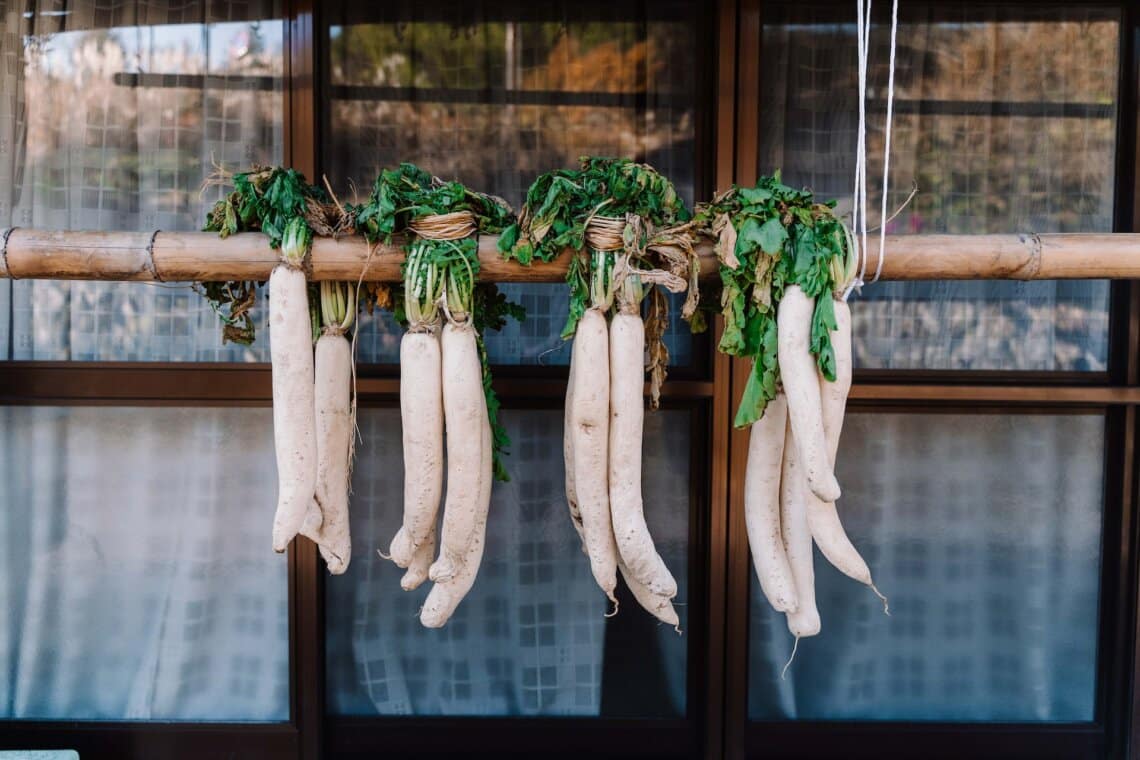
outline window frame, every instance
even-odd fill
[[[1125,757],[1140,738],[1140,722],[1133,714],[1138,661],[1137,608],[1137,406],[1140,402],[1140,284],[1117,280],[1110,286],[1109,369],[1104,373],[857,371],[851,404],[860,410],[879,407],[917,412],[950,407],[999,406],[1024,414],[1090,407],[1106,415],[1105,489],[1096,720],[1082,724],[1013,724],[811,721],[747,722],[748,597],[752,574],[744,527],[743,494],[747,433],[731,429],[730,412],[747,378],[747,368],[712,350],[722,325],[717,318],[712,338],[693,350],[703,363],[676,373],[665,386],[666,405],[690,409],[695,433],[707,432],[706,445],[694,451],[692,485],[697,506],[690,515],[690,579],[702,618],[689,632],[688,729],[648,719],[450,718],[336,718],[325,715],[325,572],[314,545],[302,538],[288,552],[290,720],[276,724],[1,721],[7,746],[28,748],[73,747],[85,758],[168,757],[333,758],[389,751],[479,749],[568,756],[603,747],[626,754],[720,757],[961,757],[969,753],[1007,757]],[[271,382],[266,364],[79,362],[5,362],[0,375],[0,404],[269,406]],[[772,0],[718,0],[708,20],[706,67],[708,102],[698,109],[697,193],[756,180],[762,116],[757,104],[763,13]],[[285,0],[284,161],[311,176],[319,176],[321,136],[328,128],[320,111],[326,20],[316,0]],[[1119,0],[1122,12],[1113,231],[1135,232],[1140,214],[1137,87],[1140,82],[1140,11]],[[564,393],[565,369],[504,367],[496,384],[507,405],[556,406]],[[391,367],[361,373],[361,404],[394,405],[399,386]],[[976,6],[1030,4],[1024,0],[973,0]],[[1031,7],[1071,5],[1085,0],[1036,0]],[[503,6],[529,16],[536,4],[509,2]],[[847,0],[822,0],[847,8]]]
[[[879,407],[914,413],[960,408],[974,411],[997,407],[1017,414],[1056,413],[1095,406],[1105,417],[1104,503],[1098,625],[1097,677],[1094,721],[1086,723],[923,722],[903,721],[749,721],[747,713],[748,610],[751,569],[747,552],[733,554],[729,570],[729,630],[726,641],[726,660],[744,665],[729,669],[726,757],[806,758],[843,756],[849,758],[959,758],[972,755],[1017,758],[1127,757],[1140,736],[1140,724],[1133,715],[1137,660],[1137,527],[1136,522],[1137,362],[1140,345],[1140,290],[1135,280],[1110,283],[1108,371],[1084,373],[1027,371],[855,370],[851,407],[863,411]],[[1113,232],[1134,232],[1138,216],[1137,88],[1140,83],[1140,13],[1130,3],[1070,3],[976,0],[969,7],[990,8],[1093,6],[1121,9],[1113,221]],[[739,29],[740,48],[754,51],[738,58],[738,91],[760,81],[759,56],[765,8],[788,4],[789,0],[740,0]],[[738,100],[736,182],[756,181],[762,115],[754,98]],[[730,533],[744,531],[743,472],[747,436],[735,436],[731,452]],[[740,367],[733,373],[733,388],[740,388],[747,375]],[[847,6],[838,0],[813,0],[820,6]],[[877,23],[888,21],[881,5]],[[962,398],[971,389],[977,397]]]

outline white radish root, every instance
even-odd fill
[[[336,575],[343,574],[348,566],[351,554],[351,541],[349,527],[349,499],[353,426],[351,393],[352,379],[352,363],[351,344],[340,332],[328,331],[318,339],[315,354],[315,381],[317,448],[317,476],[315,496],[316,518],[311,510],[300,532],[316,542],[330,573]],[[311,528],[316,521],[316,531]]]
[[[573,427],[571,413],[574,401],[574,380],[575,352],[572,350],[564,416],[564,431],[563,442],[565,470],[565,488],[568,506],[573,526],[580,539],[582,551],[588,556],[585,543],[583,523],[579,507],[574,475]],[[631,592],[642,607],[661,621],[678,629],[679,618],[669,597],[655,595],[635,578],[618,557],[617,566]]]
[[[763,593],[774,609],[780,612],[795,612],[798,607],[798,597],[782,535],[780,499],[787,421],[787,404],[785,395],[781,393],[768,403],[762,417],[751,426],[746,470],[744,503],[747,534],[754,567]]]
[[[569,417],[574,453],[573,461],[574,481],[587,552],[596,582],[617,609],[617,600],[615,594],[618,551],[612,528],[608,488],[608,444],[610,376],[609,370],[608,330],[604,315],[599,309],[589,309],[579,322],[574,340],[574,366],[572,406]]]
[[[609,341],[610,394],[609,401],[609,450],[608,467],[609,499],[613,530],[620,558],[632,576],[655,595],[673,598],[677,592],[676,581],[656,550],[645,519],[642,492],[642,455],[644,412],[643,388],[645,377],[643,362],[645,347],[645,330],[642,318],[637,312],[617,314],[611,319]]]
[[[821,415],[820,389],[815,361],[810,352],[810,334],[814,303],[796,284],[787,287],[779,304],[777,316],[779,366],[787,399],[789,416],[803,472],[809,487],[823,501],[837,501],[840,495],[840,487],[835,478],[828,456]]]
[[[656,594],[635,578],[619,557],[618,562],[618,568],[627,586],[640,606],[659,620],[671,626],[680,634],[679,618],[670,597]]]
[[[780,490],[781,527],[784,545],[795,586],[798,602],[796,610],[787,612],[787,621],[790,632],[797,638],[818,635],[821,625],[815,595],[812,537],[807,522],[805,497],[808,490],[792,429],[789,424],[786,434]]]
[[[444,428],[441,354],[440,341],[434,331],[405,333],[401,340],[400,355],[400,397],[404,466],[404,496],[403,523],[390,545],[389,556],[397,566],[408,569],[422,557],[421,548],[431,538],[434,552],[436,522],[443,485],[443,464]]]
[[[317,459],[313,347],[306,277],[302,270],[280,263],[272,272],[269,283],[269,310],[274,436],[278,476],[278,498],[272,533],[273,551],[283,552],[302,527],[315,494],[317,475]]]
[[[415,551],[404,575],[401,580],[401,588],[406,591],[412,591],[419,587],[428,577],[429,568],[434,558],[437,541],[437,532],[433,525],[425,540]]]
[[[435,582],[420,613],[421,624],[429,628],[441,628],[452,616],[460,603],[470,591],[475,581],[485,549],[487,524],[493,478],[493,446],[490,424],[480,382],[479,386],[482,412],[480,433],[477,437],[481,459],[479,467],[481,475],[478,487],[474,524],[468,547],[456,573],[449,580]],[[451,484],[449,480],[448,488],[450,496]]]
[[[847,400],[852,381],[851,317],[849,306],[838,298],[833,304],[838,328],[830,334],[836,361],[836,379],[832,382],[819,378],[823,427],[830,460],[833,466],[836,459]],[[874,585],[869,567],[851,542],[840,520],[835,502],[826,502],[809,493],[807,500],[808,524],[813,538],[828,561],[847,576],[873,589],[887,603]]]
[[[482,380],[482,369],[477,346],[475,329],[469,324],[449,324],[443,328],[441,340],[442,375],[442,393],[446,434],[447,488],[440,538],[440,555],[429,571],[429,577],[437,583],[451,580],[461,571],[476,532],[480,509],[480,495],[490,475],[484,475],[484,442],[483,427],[489,424]]]

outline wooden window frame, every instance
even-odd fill
[[[742,493],[747,434],[732,429],[730,411],[747,378],[747,367],[713,351],[714,339],[700,343],[701,360],[692,370],[675,372],[666,386],[666,405],[691,411],[694,433],[708,432],[706,445],[693,447],[694,508],[690,520],[690,581],[701,623],[690,628],[688,714],[686,720],[501,718],[344,718],[325,715],[325,573],[314,545],[301,538],[288,553],[290,718],[276,724],[3,721],[0,726],[5,747],[74,747],[85,758],[334,758],[409,752],[481,751],[568,757],[603,749],[627,756],[780,757],[966,757],[1126,757],[1140,735],[1132,693],[1137,680],[1137,408],[1140,392],[1140,286],[1120,280],[1110,287],[1109,369],[1103,373],[865,371],[856,373],[853,408],[912,411],[983,406],[1027,413],[1093,409],[1106,415],[1105,495],[1096,718],[1089,724],[1013,724],[811,721],[747,722],[747,677],[750,564],[744,527]],[[269,406],[271,385],[267,366],[220,363],[8,362],[0,373],[0,404]],[[718,0],[709,23],[709,103],[697,116],[708,166],[697,166],[697,194],[756,179],[762,117],[757,103],[764,0]],[[285,1],[284,161],[311,176],[319,176],[321,135],[326,129],[320,111],[326,27],[316,0]],[[1140,80],[1140,12],[1122,1],[1114,232],[1137,230],[1137,87]],[[507,405],[550,408],[561,402],[565,369],[504,368],[495,384]],[[392,406],[399,385],[391,368],[381,368],[360,378],[361,405]]]
[[[952,408],[972,411],[999,408],[1015,414],[1057,413],[1094,407],[1105,417],[1104,500],[1095,711],[1093,721],[1085,723],[922,722],[904,721],[748,721],[747,701],[749,590],[752,572],[744,544],[743,475],[747,436],[735,434],[730,448],[729,539],[727,661],[738,665],[727,670],[725,757],[804,758],[959,758],[973,756],[1015,759],[1129,757],[1140,736],[1133,693],[1137,680],[1137,578],[1136,463],[1138,382],[1137,361],[1140,350],[1140,290],[1136,281],[1114,281],[1110,288],[1109,359],[1107,372],[1091,373],[1007,371],[964,372],[897,370],[856,371],[851,406],[860,411],[879,408],[916,413]],[[1119,7],[1121,12],[1113,232],[1135,232],[1138,213],[1137,89],[1140,82],[1140,10],[1127,3],[1067,3],[978,0],[969,7]],[[739,49],[749,53],[738,57],[735,180],[746,184],[756,180],[763,115],[754,96],[761,80],[760,51],[765,7],[781,4],[770,0],[739,0],[738,29]],[[738,394],[747,375],[739,366],[733,373],[733,391]],[[814,0],[818,4],[847,5],[836,0]]]

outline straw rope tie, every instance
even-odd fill
[[[431,215],[418,218],[409,223],[408,228],[421,238],[429,240],[456,240],[466,238],[478,231],[474,214],[470,211],[458,211],[445,214]]]
[[[605,252],[621,250],[626,247],[623,235],[626,224],[624,219],[609,217],[595,217],[590,217],[585,226],[585,241],[587,246],[595,251]]]

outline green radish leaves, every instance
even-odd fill
[[[460,322],[470,318],[476,331],[482,370],[482,382],[494,444],[493,461],[495,479],[510,480],[502,459],[508,452],[510,441],[499,419],[500,404],[492,386],[492,378],[484,339],[486,330],[501,330],[509,317],[523,322],[526,313],[522,306],[508,301],[493,283],[478,284],[479,262],[477,236],[449,239],[418,236],[411,227],[418,220],[466,211],[473,216],[476,233],[504,233],[504,238],[517,233],[513,212],[502,199],[469,190],[458,181],[443,181],[411,163],[402,163],[396,169],[382,170],[366,203],[352,208],[355,224],[369,242],[391,243],[394,235],[404,233],[407,237],[404,248],[407,253],[402,269],[403,297],[394,299],[396,320],[415,329],[436,324],[445,309],[447,318]]]
[[[768,402],[775,398],[780,381],[777,353],[776,310],[787,284],[797,284],[817,302],[812,316],[810,349],[824,378],[835,379],[835,359],[829,335],[836,325],[831,295],[835,286],[833,261],[846,257],[845,235],[829,204],[815,203],[811,192],[784,186],[778,174],[761,178],[753,188],[734,187],[710,203],[698,205],[693,224],[698,233],[713,238],[720,263],[721,311],[726,325],[717,349],[729,355],[752,360],[753,365],[733,424],[744,428],[762,417]]]
[[[640,216],[645,223],[637,230],[627,223],[622,231],[622,243],[628,251],[645,247],[644,227],[665,228],[688,221],[691,215],[670,181],[650,166],[621,158],[581,157],[578,169],[559,169],[539,176],[528,190],[525,204],[516,224],[506,228],[499,242],[499,249],[506,259],[515,259],[525,266],[536,260],[550,263],[567,249],[575,253],[569,264],[566,280],[570,291],[569,315],[561,336],[566,340],[573,336],[580,318],[590,306],[608,309],[613,298],[611,276],[614,260],[612,251],[601,257],[595,252],[585,254],[587,222],[594,217],[621,220]]]
[[[494,478],[507,483],[510,478],[501,458],[509,453],[510,440],[499,419],[500,403],[493,389],[489,362],[485,341],[486,330],[500,330],[506,326],[508,318],[521,322],[525,320],[525,309],[519,304],[508,301],[494,283],[481,283],[475,288],[473,305],[474,325],[478,336],[477,341],[483,372],[483,386],[492,432]]]
[[[249,171],[212,179],[208,182],[232,181],[233,191],[216,203],[207,216],[204,231],[217,231],[222,238],[245,231],[262,231],[267,235],[271,249],[281,249],[282,258],[293,266],[301,266],[311,246],[312,230],[306,220],[312,206],[329,202],[323,190],[307,183],[304,176],[295,170],[276,167],[255,167]],[[255,300],[255,282],[200,282],[194,288],[205,296],[223,324],[223,341],[250,345],[256,336],[250,312]]]

